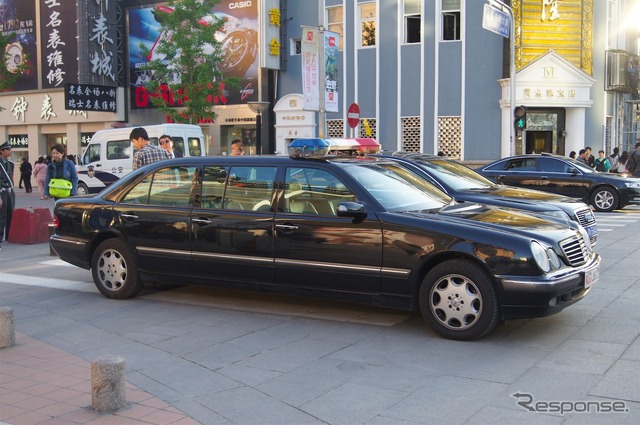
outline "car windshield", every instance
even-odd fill
[[[495,185],[490,181],[476,172],[461,164],[454,161],[434,159],[428,160],[421,160],[417,157],[414,161],[445,184],[455,190],[486,189]]]
[[[345,171],[360,183],[386,210],[394,212],[417,211],[439,209],[451,203],[453,199],[428,182],[418,174],[398,164],[390,163],[354,164],[345,164]]]
[[[570,163],[570,164],[584,173],[593,173],[596,171],[595,170],[586,164],[571,158],[564,158],[564,161],[565,160]]]

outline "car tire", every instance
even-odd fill
[[[100,244],[92,256],[91,266],[94,282],[98,290],[106,297],[112,299],[125,299],[134,297],[140,293],[144,286],[137,273],[137,264],[132,250],[126,243],[119,239],[108,239]]]
[[[85,183],[81,182],[77,184],[79,185],[78,186],[76,195],[88,195],[89,193],[88,187],[87,187]]]
[[[428,272],[424,279],[419,292],[419,302],[422,315],[424,319],[437,333],[446,338],[465,341],[478,339],[492,331],[496,326],[500,319],[498,301],[492,278],[481,266],[468,260],[456,259],[441,263]]]
[[[591,194],[590,203],[597,211],[602,212],[608,212],[612,211],[618,207],[619,199],[617,192],[613,189],[609,187],[599,187]]]

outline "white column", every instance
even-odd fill
[[[585,140],[585,108],[576,107],[578,108],[566,108],[566,127],[565,152],[567,156],[572,151],[578,153],[580,149],[583,149],[587,146],[595,147],[593,146],[599,146],[600,142],[597,140],[589,141]]]

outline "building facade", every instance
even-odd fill
[[[250,153],[283,152],[287,142],[295,137],[322,136],[335,137],[368,136],[376,138],[386,151],[442,152],[466,160],[491,160],[514,153],[547,151],[564,155],[590,145],[594,150],[629,149],[637,142],[640,106],[631,86],[637,75],[640,0],[512,0],[503,7],[499,0],[330,0],[305,1],[285,0],[220,1],[213,13],[223,15],[229,26],[221,40],[228,54],[224,72],[241,78],[241,86],[216,100],[216,121],[199,123],[209,141],[208,154],[228,153],[232,139],[241,138]],[[115,126],[157,124],[168,120],[151,106],[143,84],[148,75],[139,68],[146,60],[138,53],[140,42],[152,47],[163,33],[153,9],[164,2],[153,0],[100,0],[69,2],[46,0],[0,0],[0,32],[20,36],[5,51],[17,63],[28,62],[28,69],[17,84],[0,94],[0,140],[11,139],[15,161],[27,155],[31,161],[48,154],[53,143],[65,143],[69,154],[79,154],[94,131]],[[318,112],[308,106],[304,91],[309,77],[318,78],[305,64],[308,28],[336,36],[336,54],[322,60],[323,71],[333,76],[322,85],[331,85],[331,105]],[[484,29],[496,23],[486,21],[487,7],[503,16],[513,14],[514,34],[500,21],[500,31]],[[514,128],[514,109],[518,105],[527,109],[522,128]],[[349,126],[351,104],[358,105],[358,126]],[[260,132],[254,104],[264,104],[268,109],[260,114]],[[97,88],[108,88],[98,95]]]

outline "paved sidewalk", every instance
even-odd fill
[[[191,425],[199,423],[163,401],[129,383],[126,384],[126,396],[127,406],[111,414],[98,413],[91,409],[91,363],[53,346],[20,333],[16,331],[16,345],[0,350],[0,419],[3,423],[19,425],[52,424],[154,424]],[[54,200],[40,200],[37,191],[28,194],[22,189],[16,189],[16,208],[49,208],[53,210]],[[4,240],[5,258],[9,257],[9,250],[19,247],[24,253],[29,246],[12,245]],[[0,265],[2,261],[2,252],[0,252]]]
[[[0,350],[0,419],[6,423],[18,425],[53,424],[154,424],[191,425],[200,424],[173,407],[131,384],[126,384],[126,406],[112,414],[99,413],[92,410],[91,381],[91,364],[58,348],[16,332],[16,345]]]

